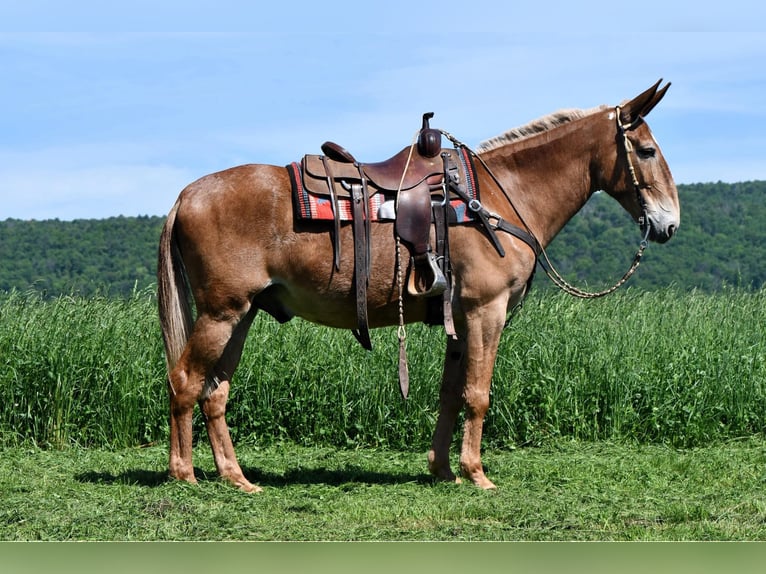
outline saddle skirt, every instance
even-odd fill
[[[444,162],[440,154],[433,158],[425,158],[415,154],[407,165],[411,149],[407,147],[385,162],[364,164],[339,161],[320,155],[306,154],[300,162],[293,162],[287,166],[291,181],[294,212],[299,219],[327,220],[332,221],[334,217],[332,197],[336,199],[338,218],[342,221],[353,221],[351,185],[361,182],[363,175],[368,189],[369,201],[367,213],[371,221],[393,221],[396,216],[396,191],[405,191],[427,184],[431,192],[433,201],[444,202],[444,189],[442,182],[444,171]],[[459,186],[468,200],[479,199],[479,192],[472,159],[468,151],[462,147],[455,149],[442,149],[442,154],[447,154],[449,169],[447,187]],[[449,193],[450,223],[467,223],[475,221],[475,214],[469,210],[466,201],[455,193]],[[331,195],[328,181],[332,181],[334,191]]]

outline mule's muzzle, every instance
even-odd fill
[[[665,225],[659,225],[650,219],[648,223],[649,228],[648,233],[648,239],[653,242],[661,244],[665,243],[673,237],[677,231],[678,225],[674,223],[672,223]]]

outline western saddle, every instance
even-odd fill
[[[426,113],[415,144],[407,147],[386,161],[375,163],[359,163],[350,152],[334,142],[325,142],[321,147],[324,155],[305,155],[302,164],[302,182],[305,189],[317,195],[328,196],[333,210],[334,230],[333,244],[335,269],[341,269],[339,198],[350,199],[354,240],[355,281],[358,327],[353,333],[366,349],[371,349],[368,324],[366,295],[370,270],[370,224],[373,219],[394,219],[397,236],[408,249],[411,255],[406,288],[410,296],[432,298],[443,295],[445,327],[453,332],[451,310],[451,285],[447,233],[449,223],[455,220],[454,211],[449,208],[450,196],[468,198],[460,179],[467,177],[456,150],[441,148],[441,131],[428,126],[433,113]],[[377,215],[370,214],[370,197],[378,193],[394,199],[383,202]],[[429,244],[433,224],[436,236],[436,250]]]

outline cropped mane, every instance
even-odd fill
[[[523,126],[512,129],[502,134],[484,141],[480,143],[476,151],[480,153],[492,150],[513,142],[547,131],[564,124],[584,117],[601,110],[606,109],[607,106],[601,106],[585,110],[579,109],[567,109],[558,111],[531,122]]]

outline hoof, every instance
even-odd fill
[[[487,479],[483,480],[485,481],[475,483],[478,487],[484,490],[497,490],[497,489],[496,485]]]
[[[243,475],[238,477],[222,477],[223,479],[239,489],[240,490],[247,493],[259,493],[263,491],[261,487],[253,484],[247,480]]]
[[[463,483],[460,477],[455,475],[449,468],[435,468],[429,465],[429,470],[432,475],[437,481],[444,482],[449,482],[457,484]]]
[[[463,473],[463,477],[479,488],[486,490],[495,490],[497,489],[496,485],[485,476],[483,472],[480,472],[471,474]]]
[[[239,490],[248,493],[260,493],[264,491],[260,486],[251,484],[252,483],[247,482],[247,484],[242,484],[238,485]]]
[[[174,481],[183,482],[194,485],[198,485],[198,482],[196,478],[193,473],[189,475],[187,474],[179,474],[170,472],[168,476],[170,480]]]
[[[461,484],[462,482],[461,478],[457,476],[451,471],[448,460],[445,460],[437,462],[436,458],[437,458],[433,450],[428,453],[428,467],[431,474],[436,480],[443,482],[449,482],[457,484]]]
[[[451,483],[457,485],[462,484],[462,479],[458,476],[454,475],[452,472],[447,475],[441,474],[433,474],[434,479],[439,482]]]

